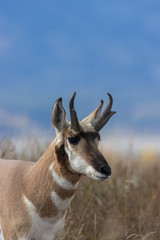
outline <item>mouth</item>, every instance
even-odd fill
[[[110,175],[100,175],[102,176],[98,175],[94,177],[96,178],[94,179],[98,180],[103,181],[110,178],[112,176]]]
[[[103,181],[111,177],[111,173],[101,173],[90,167],[89,166],[88,170],[85,175],[95,180]]]

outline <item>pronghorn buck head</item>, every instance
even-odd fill
[[[56,129],[57,139],[57,146],[61,146],[64,150],[64,154],[66,155],[68,164],[68,169],[74,173],[77,173],[81,175],[85,175],[94,179],[99,180],[103,180],[109,178],[111,175],[111,169],[104,157],[98,148],[98,144],[100,140],[99,132],[108,121],[115,112],[111,111],[113,101],[112,97],[108,92],[109,100],[109,104],[101,115],[101,111],[103,106],[103,99],[98,108],[94,111],[87,117],[80,122],[79,122],[74,106],[75,92],[71,98],[69,103],[71,122],[68,122],[66,118],[66,113],[62,105],[62,98],[59,98],[54,104],[52,112],[52,123]]]

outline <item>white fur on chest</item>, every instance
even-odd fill
[[[60,217],[57,216],[53,218],[41,218],[36,212],[36,210],[33,204],[25,197],[24,196],[24,200],[28,208],[31,219],[32,224],[31,228],[29,232],[26,236],[24,236],[22,240],[29,240],[33,238],[37,240],[58,240],[61,235],[64,226],[64,222],[65,218],[64,216],[60,218]]]

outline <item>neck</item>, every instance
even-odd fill
[[[53,217],[59,215],[64,214],[66,209],[70,203],[75,193],[80,177],[77,173],[74,173],[68,169],[70,169],[69,165],[68,158],[64,150],[64,146],[57,144],[57,139],[55,139],[50,145],[44,154],[39,160],[27,173],[24,178],[24,193],[25,199],[29,200],[34,207],[36,211],[42,217]]]

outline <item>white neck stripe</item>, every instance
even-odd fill
[[[66,210],[66,209],[69,205],[74,196],[74,195],[71,197],[64,200],[59,197],[55,192],[52,192],[51,194],[52,200],[55,205],[59,211],[63,211]]]
[[[77,188],[79,182],[75,184],[73,184],[67,180],[60,176],[55,172],[53,168],[53,164],[51,164],[50,168],[49,168],[53,177],[53,178],[59,186],[67,190],[72,190]]]

